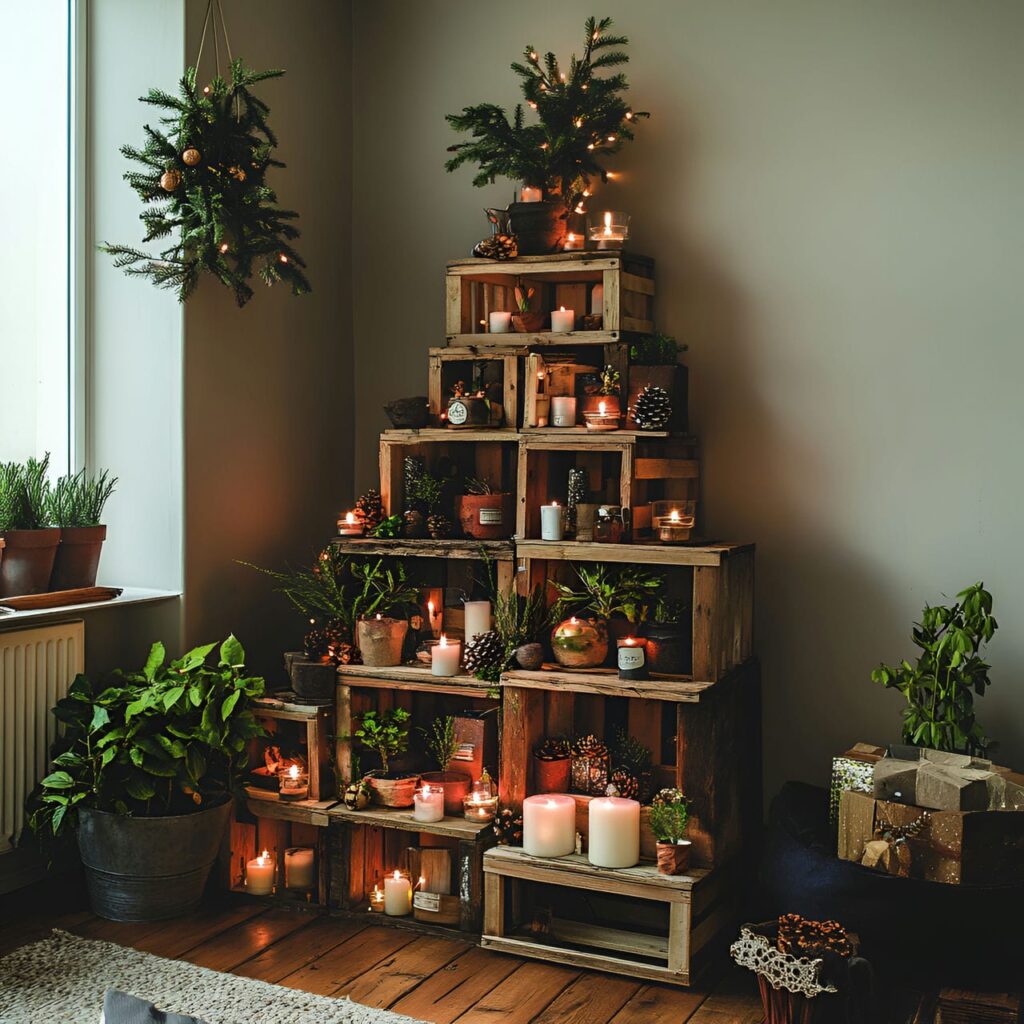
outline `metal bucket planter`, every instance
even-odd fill
[[[166,817],[130,817],[93,809],[79,809],[78,841],[92,908],[97,915],[114,921],[156,921],[188,914],[199,906],[208,877],[218,854],[232,809],[232,800],[226,799],[222,804],[191,814]]]

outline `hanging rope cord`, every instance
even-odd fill
[[[221,0],[208,0],[200,43],[195,65],[196,78],[197,82],[207,34],[212,22],[212,33],[216,75],[221,76],[220,46],[217,23],[218,15],[220,20],[220,32],[223,36],[229,71],[233,58],[225,20]],[[236,94],[233,101],[236,119],[240,117],[239,102]]]

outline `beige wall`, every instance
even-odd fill
[[[712,534],[758,541],[757,642],[765,667],[766,793],[790,777],[824,780],[830,754],[857,739],[887,740],[897,734],[900,700],[868,682],[874,662],[910,654],[909,625],[923,603],[983,577],[993,591],[1002,628],[991,649],[994,684],[980,715],[1011,762],[1024,763],[1024,560],[1020,541],[1022,405],[1021,187],[1024,153],[1019,107],[1024,6],[1014,2],[762,0],[609,0],[600,6],[631,39],[633,103],[654,113],[620,163],[624,178],[598,201],[633,213],[636,249],[658,259],[658,325],[690,342],[693,425],[703,442],[705,521]],[[355,6],[354,202],[355,448],[357,489],[376,481],[376,432],[387,424],[380,407],[389,397],[426,392],[426,347],[443,342],[443,265],[487,232],[481,207],[508,199],[511,183],[474,191],[469,172],[445,175],[446,113],[476,101],[515,102],[517,92],[508,65],[527,43],[564,54],[578,45],[589,3],[364,0]]]
[[[254,572],[234,564],[239,558],[265,565],[304,564],[330,537],[338,508],[351,499],[352,420],[350,210],[351,6],[348,0],[308,0],[286,4],[269,0],[224,0],[232,50],[256,68],[284,67],[285,77],[261,84],[259,93],[271,107],[270,125],[279,136],[279,157],[289,166],[271,179],[283,207],[299,210],[302,236],[295,244],[308,263],[313,294],[297,298],[281,285],[269,291],[257,284],[257,294],[242,311],[221,285],[205,279],[185,308],[185,636],[188,643],[214,640],[233,630],[247,647],[250,666],[281,676],[281,653],[301,640],[301,622]],[[206,7],[205,0],[187,0],[187,61],[193,63]]]

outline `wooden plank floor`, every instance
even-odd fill
[[[36,906],[13,906],[7,899],[0,902],[0,955],[45,936],[55,927],[207,967],[324,995],[345,996],[367,1005],[386,1008],[435,1024],[680,1024],[756,1024],[762,1019],[752,975],[730,970],[711,989],[684,989],[523,959],[485,950],[464,941],[378,925],[372,919],[333,917],[245,901],[203,910],[194,915],[157,925],[111,923],[84,911],[59,911]]]

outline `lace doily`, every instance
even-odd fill
[[[736,963],[753,971],[765,978],[775,989],[784,988],[791,992],[812,998],[824,993],[834,993],[838,990],[833,985],[821,983],[818,978],[819,970],[822,963],[820,959],[797,958],[779,951],[769,939],[754,932],[749,925],[741,928],[740,938],[730,946],[730,954]]]

